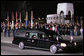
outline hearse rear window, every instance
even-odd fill
[[[30,38],[34,39],[38,39],[38,34],[36,33],[30,33]]]

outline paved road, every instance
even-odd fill
[[[50,50],[44,50],[31,48],[27,48],[23,50],[20,50],[17,45],[16,45],[9,43],[1,43],[1,55],[83,55],[83,52],[77,52],[71,53],[72,52],[67,53],[65,52],[61,52],[54,54],[52,54],[48,51]]]

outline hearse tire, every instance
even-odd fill
[[[19,43],[19,48],[22,49],[24,49],[24,43],[22,42]]]
[[[53,55],[54,54],[57,52],[57,46],[54,44],[50,46],[50,51]]]

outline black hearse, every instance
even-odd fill
[[[53,31],[49,30],[29,30],[17,29],[19,30],[15,31],[15,35],[14,35],[12,43],[15,44],[19,45],[20,50],[21,49],[24,49],[26,45],[27,46],[36,47],[43,48],[51,49],[50,50],[51,53],[55,53],[59,50],[64,50],[65,48],[75,46],[76,42],[74,45],[74,42],[70,43],[70,41],[67,41],[63,40],[63,38],[57,33]]]

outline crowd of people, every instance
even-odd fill
[[[50,24],[38,24],[33,27],[40,29],[44,29],[51,30],[57,32],[61,35],[67,35],[74,36],[72,35],[77,36],[81,36],[79,35],[83,36],[83,26],[81,26],[81,25],[77,23],[78,24],[74,23],[76,24],[72,23],[62,24],[55,24],[57,23],[53,24],[52,23]]]
[[[66,37],[66,35],[75,36],[81,36],[79,35],[83,36],[83,26],[82,26],[78,23],[70,23],[64,24],[60,24],[54,23],[56,24],[50,23],[52,24],[43,23],[45,24],[34,23],[33,25],[33,29],[44,29],[51,30],[57,32],[61,35],[65,35]],[[5,21],[6,22],[1,22],[1,29],[3,33],[4,31],[4,34],[5,38],[7,34],[10,38],[10,32],[13,32],[13,37],[14,35],[14,31],[18,29],[20,28],[24,28],[30,29],[31,28],[31,24],[27,24],[29,25],[26,27],[25,26],[25,22],[20,24],[22,25],[20,27],[19,24],[17,29],[16,28],[15,24],[16,25],[15,23],[13,28],[11,25],[12,25],[11,22],[9,27],[7,26],[7,22]]]

